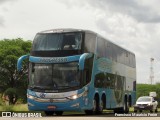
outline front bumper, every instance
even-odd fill
[[[152,110],[153,109],[153,105],[148,106],[150,105],[147,106],[143,106],[135,105],[134,108],[134,110]]]
[[[81,111],[85,109],[88,109],[88,104],[89,104],[87,100],[86,102],[87,98],[86,100],[84,99],[82,98],[84,97],[81,97],[74,100],[70,100],[65,102],[39,102],[32,99],[29,99],[28,97],[28,109],[32,111]]]

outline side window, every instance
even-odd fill
[[[85,42],[84,48],[84,52],[88,52],[86,53],[90,52],[94,53],[95,51],[96,35],[95,34],[87,33],[85,35],[85,40],[84,44]]]
[[[103,83],[105,79],[105,77],[104,73],[100,73],[95,76],[95,81],[94,86],[97,88],[103,88],[104,87],[104,83]]]
[[[133,56],[130,52],[129,59],[129,66],[132,67],[133,67]]]
[[[89,71],[90,70],[84,70],[84,78],[83,85],[85,85],[90,82]]]
[[[132,64],[131,64],[134,69],[135,67],[135,55],[134,54],[130,54],[133,56],[131,56]]]
[[[129,65],[129,54],[126,50],[125,53],[125,65]]]
[[[124,63],[124,50],[123,49],[119,47],[118,54],[118,58],[117,58],[119,63],[125,64]]]
[[[97,56],[100,57],[105,57],[105,40],[104,39],[99,37],[98,39],[97,46]]]
[[[106,58],[110,59],[111,61],[112,59],[112,44],[110,42],[106,41],[105,42],[105,49],[106,53],[105,51],[106,55],[105,53]]]
[[[117,62],[117,46],[115,45],[113,45],[112,50],[112,55],[113,61]]]
[[[117,60],[118,63],[121,63],[121,48],[117,46],[116,47]]]
[[[93,64],[93,60],[94,56],[90,57],[92,58],[87,58],[85,61],[84,74],[84,79],[83,82],[84,80],[84,85],[85,85],[91,81],[92,71]]]

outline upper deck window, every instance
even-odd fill
[[[74,32],[76,33],[41,33],[37,34],[33,42],[33,46],[32,50],[35,51],[46,51],[67,50],[79,50],[81,49],[82,39],[82,33]]]

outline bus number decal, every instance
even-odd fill
[[[40,62],[47,63],[56,63],[63,62],[67,62],[67,58],[66,57],[62,57],[60,58],[40,58]]]

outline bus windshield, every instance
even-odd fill
[[[29,74],[30,77],[29,82],[29,87],[37,88],[48,90],[46,89],[53,90],[62,90],[75,87],[79,87],[80,85],[80,72],[78,71],[77,62],[71,62],[73,63],[59,64],[40,64],[30,63]]]
[[[32,51],[48,51],[65,50],[79,50],[81,49],[82,37],[82,33],[74,32],[76,33],[39,33],[36,35],[34,40],[33,43]]]

